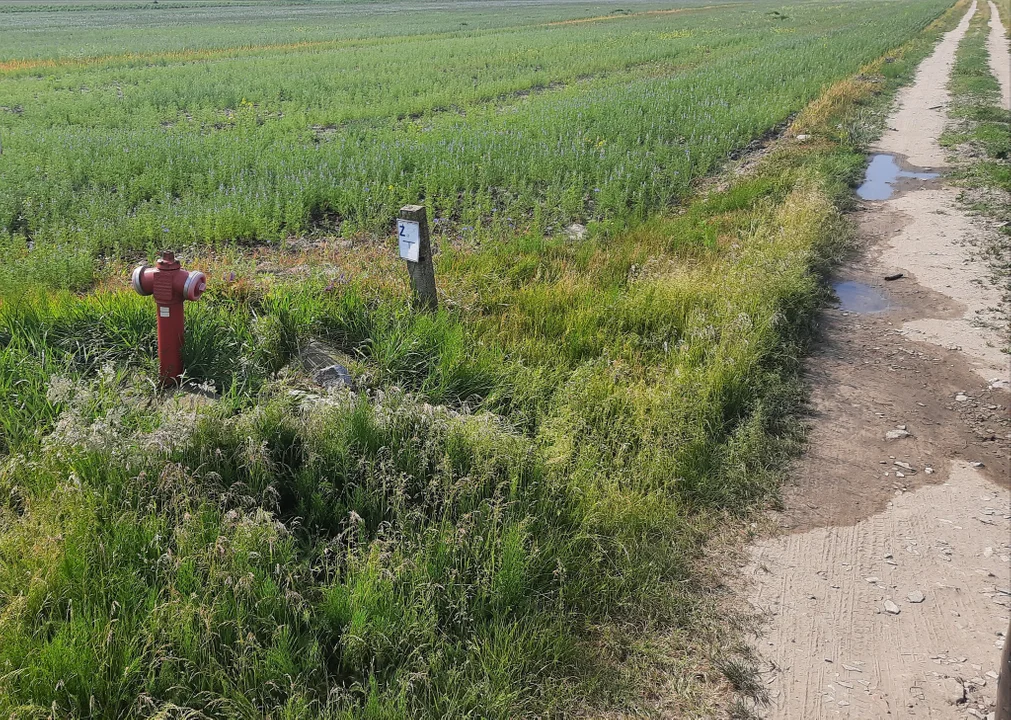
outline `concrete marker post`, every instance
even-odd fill
[[[420,205],[408,205],[401,208],[397,222],[397,230],[400,256],[405,259],[411,283],[415,307],[425,310],[434,311],[438,309],[438,302],[426,208]]]

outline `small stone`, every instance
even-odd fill
[[[908,601],[912,603],[921,603],[926,599],[923,593],[919,591],[913,591],[907,595]]]
[[[933,474],[934,470],[932,467],[928,466],[924,468],[924,473],[930,475],[928,474]]]
[[[984,463],[976,461],[970,463],[970,465],[974,468],[981,468],[985,467]]]
[[[906,430],[895,429],[888,431],[885,435],[885,440],[897,440],[909,437],[910,433]]]
[[[903,424],[895,426],[900,430],[907,430],[907,426],[904,424]]]
[[[809,134],[798,134],[796,137],[797,141],[803,142],[808,140],[812,136]]]
[[[995,680],[999,678],[999,674],[992,670],[989,671],[987,671],[986,676],[990,678]]]
[[[884,604],[884,608],[887,613],[895,615],[899,614],[901,611],[899,607],[895,603],[890,600],[886,600]]]
[[[979,687],[986,687],[987,681],[980,677],[974,677],[969,680],[970,683]],[[979,717],[983,717],[981,714]]]
[[[949,677],[942,680],[942,685],[944,696],[950,704],[962,704],[965,700],[965,689],[961,682],[954,678]]]
[[[325,388],[350,387],[353,385],[353,379],[347,368],[339,364],[334,364],[316,371],[313,376],[313,381],[317,384]]]
[[[987,558],[991,557],[993,555],[994,551],[992,547],[986,547],[983,552],[983,557]]]
[[[915,469],[909,464],[905,462],[899,461],[894,461],[894,465],[899,467],[907,471],[911,472],[915,472]]]
[[[873,576],[865,578],[866,582],[870,583],[872,584],[877,583],[881,580],[876,576]]]
[[[895,475],[897,476],[895,477],[904,478],[905,476],[905,474],[901,472],[897,471],[896,471]]]
[[[573,223],[565,228],[565,233],[570,239],[577,240],[581,240],[586,236],[587,228],[583,225],[579,223]]]
[[[969,397],[965,395],[960,393],[955,396],[955,400],[959,402],[965,402],[969,400]]]
[[[851,704],[847,701],[845,700],[841,700],[837,702],[839,706],[844,707],[848,706]]]

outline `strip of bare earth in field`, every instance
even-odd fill
[[[530,27],[561,26],[630,18],[660,16],[684,13],[689,10],[704,10],[729,8],[741,5],[741,3],[726,3],[726,4],[703,6],[692,8],[679,8],[664,10],[642,11],[642,12],[614,15],[597,16],[550,22]]]
[[[970,709],[982,718],[992,709],[996,672],[1011,599],[1005,590],[1011,552],[1006,481],[1008,469],[1007,360],[1000,352],[1000,335],[985,322],[1001,300],[984,262],[971,257],[966,247],[972,234],[987,231],[960,209],[956,191],[940,182],[918,181],[885,202],[868,202],[856,216],[866,255],[842,270],[842,277],[883,298],[885,311],[866,313],[842,307],[824,313],[825,339],[806,367],[813,384],[810,447],[794,468],[796,482],[786,491],[785,512],[775,518],[790,533],[755,543],[746,575],[753,581],[751,601],[769,620],[758,649],[767,663],[771,706],[763,716],[778,719],[918,717],[964,719]],[[942,166],[945,158],[937,142],[946,122],[947,82],[957,47],[976,9],[976,3],[919,68],[914,84],[904,89],[876,151],[922,166]],[[882,278],[900,273],[904,277],[888,283]]]
[[[459,31],[421,35],[407,35],[373,38],[312,41],[233,46],[221,48],[172,51],[153,53],[129,53],[79,58],[20,60],[0,61],[0,73],[6,73],[39,69],[80,68],[119,63],[193,62],[273,52],[284,53],[294,53],[314,50],[372,46],[397,42],[437,39],[458,35]],[[669,15],[734,7],[740,3],[725,4],[590,17],[525,25],[508,26],[489,30],[488,34],[500,34],[518,30],[607,21]]]

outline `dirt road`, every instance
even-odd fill
[[[889,199],[866,201],[857,217],[866,253],[840,275],[841,307],[825,312],[823,345],[808,364],[814,400],[809,449],[797,466],[778,521],[785,533],[754,544],[746,574],[752,582],[751,602],[769,618],[757,648],[765,661],[764,681],[772,702],[759,712],[767,718],[984,718],[992,710],[998,663],[1011,605],[1011,498],[1008,492],[1011,435],[1008,355],[1004,354],[999,292],[970,240],[993,230],[964,212],[942,178],[894,179]],[[921,65],[913,84],[902,91],[876,152],[891,155],[902,170],[944,169],[945,156],[937,141],[945,126],[946,85],[957,47],[976,8],[976,4]]]
[[[1002,24],[997,7],[992,1],[988,1],[990,12],[990,33],[988,39],[988,50],[991,70],[1001,86],[1002,106],[1006,109],[1011,110],[1011,52],[1009,52],[1009,43],[1006,31],[1008,19],[1007,17]]]

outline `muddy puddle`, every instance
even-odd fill
[[[872,156],[866,172],[865,180],[857,189],[857,195],[864,200],[885,200],[891,198],[894,193],[901,188],[902,183],[914,180],[931,180],[939,177],[940,173],[926,171],[904,170],[894,154],[876,154]]]
[[[882,312],[891,308],[892,304],[888,297],[884,293],[869,285],[855,281],[839,281],[833,284],[833,289],[839,300],[838,309],[846,312],[861,313],[873,313]]]

